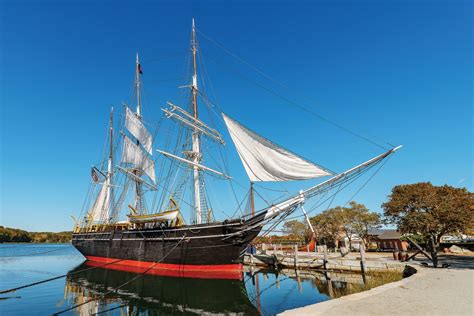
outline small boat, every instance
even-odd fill
[[[129,209],[132,209],[132,214],[128,214],[127,216],[130,224],[134,224],[157,223],[162,223],[171,227],[178,227],[184,225],[184,220],[179,212],[179,208],[176,202],[172,199],[170,199],[170,205],[171,209],[166,211],[157,213],[149,214],[140,214],[133,206],[129,205]]]

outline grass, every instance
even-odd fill
[[[386,271],[379,271],[375,272],[373,271],[366,273],[366,283],[345,283],[333,282],[332,291],[333,295],[330,296],[333,298],[337,298],[348,295],[360,292],[369,290],[376,287],[389,283],[398,281],[403,279],[403,275],[402,271],[390,270]]]

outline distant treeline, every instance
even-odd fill
[[[0,242],[22,242],[45,243],[66,243],[71,241],[72,232],[60,232],[56,233],[52,232],[28,232],[23,230],[11,228],[0,226]]]

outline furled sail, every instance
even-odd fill
[[[126,116],[125,125],[128,130],[142,145],[146,149],[151,156],[152,153],[152,138],[150,134],[144,125],[128,107],[126,107]]]
[[[124,136],[123,149],[122,158],[122,162],[130,163],[144,171],[147,176],[155,183],[155,169],[154,162],[138,145],[134,144],[132,140],[126,136]]]
[[[109,215],[110,201],[108,191],[109,184],[110,182],[108,178],[107,178],[102,185],[102,186],[96,199],[90,212],[91,220],[94,222],[101,222],[108,219]]]
[[[284,149],[252,131],[248,129],[236,121],[223,114],[223,117],[242,162],[249,177],[251,182],[262,181],[281,181],[302,180],[331,175],[328,171]]]

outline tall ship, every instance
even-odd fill
[[[142,108],[142,66],[136,54],[133,106],[125,103],[118,123],[113,121],[115,112],[111,111],[103,160],[91,169],[91,183],[80,218],[75,220],[72,243],[88,260],[100,265],[112,265],[144,272],[151,270],[162,275],[209,278],[241,278],[243,257],[250,243],[264,230],[269,233],[298,210],[310,221],[303,206],[310,200],[316,199],[335,189],[340,189],[386,159],[400,147],[393,147],[377,156],[340,173],[333,172],[296,154],[258,134],[235,119],[217,109],[201,88],[198,72],[199,59],[196,27],[192,20],[189,83],[181,87],[185,92],[183,98],[187,105],[181,106],[169,101],[161,110],[162,114],[158,123],[153,123],[153,118],[145,117]],[[222,149],[226,145],[224,133],[206,122],[206,117],[211,121],[219,120],[225,128],[248,177],[247,195],[234,203],[213,203],[209,193],[220,196],[227,181],[232,185],[234,180],[228,172],[228,163]],[[254,185],[261,182],[294,182],[326,176],[325,180],[256,209]],[[222,161],[216,163],[208,152],[213,151]],[[217,220],[219,211],[225,215],[224,220]],[[217,184],[217,189],[211,192],[211,184]]]

